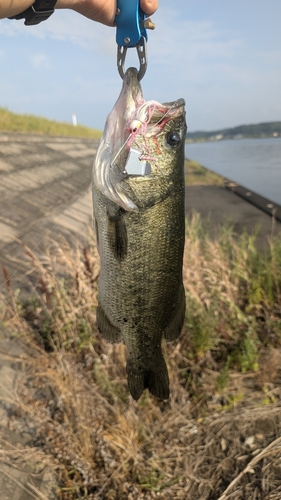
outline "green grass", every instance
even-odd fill
[[[0,132],[6,132],[44,134],[56,136],[64,136],[90,138],[101,138],[101,131],[89,128],[85,126],[79,125],[75,127],[72,125],[67,123],[52,121],[45,118],[26,114],[17,114],[10,111],[5,108],[0,108]]]
[[[187,186],[196,185],[211,185],[224,186],[225,182],[224,178],[200,165],[199,163],[193,160],[185,159],[185,182]]]

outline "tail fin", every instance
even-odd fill
[[[138,369],[131,360],[128,360],[126,371],[128,376],[128,386],[131,394],[135,401],[139,399],[144,389],[147,387],[151,394],[162,400],[169,398],[169,380],[167,367],[162,352],[155,361],[154,366],[146,370]]]

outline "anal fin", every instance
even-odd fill
[[[122,339],[122,335],[120,329],[116,327],[111,323],[100,305],[99,304],[97,310],[96,315],[97,325],[99,330],[101,334],[105,340],[111,343],[117,343],[121,341]]]

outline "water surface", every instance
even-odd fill
[[[254,139],[232,140],[187,144],[185,150],[187,158],[195,160],[207,168],[265,197],[272,201],[281,205],[281,138],[272,138],[267,139]]]

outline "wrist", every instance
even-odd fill
[[[75,9],[79,3],[80,4],[83,2],[76,0],[57,0],[55,7],[55,9],[70,9],[75,10]]]
[[[11,17],[19,14],[29,8],[34,2],[34,0],[17,0],[13,1],[11,6],[11,2],[4,2],[4,5],[1,5],[0,12],[0,18]]]
[[[57,0],[56,4],[55,9],[69,9],[73,10],[94,21],[96,21],[109,26],[114,26],[114,22],[116,13],[116,2],[107,0]]]

